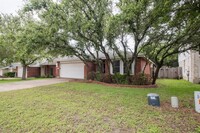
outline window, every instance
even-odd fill
[[[116,61],[114,61],[113,64],[113,73],[120,73],[120,61],[118,60]]]

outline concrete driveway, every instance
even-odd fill
[[[30,88],[42,86],[54,84],[66,82],[68,82],[68,80],[66,79],[42,79],[40,80],[36,80],[24,81],[14,82],[8,83],[4,83],[0,84],[0,92],[15,90],[18,90]]]

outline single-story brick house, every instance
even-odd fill
[[[50,62],[50,63],[46,61],[47,62],[42,63],[38,63],[31,65],[28,66],[26,73],[26,77],[58,77],[56,64],[58,63],[54,62]],[[22,77],[23,69],[24,68],[20,65],[18,66],[17,67],[17,77]]]
[[[89,73],[93,71],[95,72],[97,69],[97,65],[93,62],[88,62],[85,64],[79,59],[75,57],[64,57],[62,58],[58,58],[54,60],[55,61],[48,63],[50,62],[41,63],[37,65],[32,65],[28,67],[27,72],[27,77],[33,77],[48,76],[62,78],[82,79],[86,79],[88,74]],[[143,56],[139,56],[138,55],[136,72],[134,72],[134,63],[132,64],[131,71],[132,74],[138,73],[143,71],[144,67],[145,68],[144,73],[147,74],[151,75],[153,70],[153,63],[149,60]],[[116,58],[113,63],[114,67],[110,62],[110,70],[107,67],[105,64],[107,60],[106,59],[102,57],[101,59],[104,63],[102,68],[104,73],[108,73],[109,72],[109,70],[111,74],[116,73],[124,74],[125,72],[124,65],[123,61],[117,58]],[[18,67],[18,77],[21,77],[22,75],[22,67]],[[146,64],[146,68],[145,66]]]
[[[17,65],[19,65],[14,63],[9,66],[3,67],[0,68],[0,76],[2,76],[6,73],[9,72],[13,72],[17,73]]]
[[[69,78],[82,79],[86,79],[89,72],[90,73],[92,71],[96,72],[96,65],[92,62],[88,62],[87,65],[83,63],[83,62],[76,58],[70,58],[63,60],[59,61],[57,67],[58,65],[59,73],[59,77],[62,78]],[[106,60],[107,59],[102,59],[104,63],[103,64],[103,72],[108,74],[109,70],[111,74],[116,73],[124,74],[125,73],[124,64],[122,60],[116,58],[113,63],[114,66],[113,67],[111,63],[110,66],[110,71],[105,64]],[[153,63],[149,60],[147,59],[143,56],[139,56],[137,60],[137,64],[136,73],[138,73],[142,72],[145,66],[146,65],[146,67],[143,73],[151,75],[153,70]],[[132,63],[131,72],[131,74],[135,74],[134,69],[134,63]],[[146,64],[147,63],[147,66]]]
[[[40,68],[41,70],[40,65],[38,62],[37,64],[33,64],[27,67],[26,73],[26,77],[40,77]],[[17,77],[20,77],[21,79],[23,71],[23,67],[20,65],[18,65],[17,68]]]

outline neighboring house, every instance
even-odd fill
[[[32,77],[58,77],[56,65],[58,63],[56,62],[49,63],[48,61],[44,61],[43,63],[38,62],[34,64],[28,66],[26,72],[26,77],[29,77],[27,78]],[[17,68],[17,77],[20,77],[21,79],[23,72],[23,67],[22,65],[18,65]]]
[[[17,68],[18,64],[14,63],[9,66],[3,67],[0,68],[0,76],[3,76],[4,74],[9,72],[13,72],[17,73]]]
[[[41,64],[37,63],[35,64],[29,65],[27,68],[26,73],[26,77],[40,77],[40,68],[41,70],[40,65]],[[17,77],[20,77],[21,78],[23,73],[23,69],[22,65],[18,65],[17,68]]]
[[[75,57],[65,57],[61,58],[58,58],[51,62],[46,61],[46,62],[35,65],[32,65],[28,67],[27,72],[27,77],[33,77],[46,76],[63,78],[82,79],[86,79],[88,74],[93,71],[94,72],[96,72],[97,68],[97,65],[93,62],[88,62],[85,64],[79,59]],[[104,63],[103,64],[103,72],[108,74],[109,70],[111,74],[116,73],[124,74],[125,72],[124,66],[123,62],[119,59],[115,58],[113,64],[114,65],[113,67],[111,63],[110,66],[110,71],[105,64],[107,60],[106,60],[104,56],[102,56],[101,59]],[[137,60],[136,74],[137,73],[142,72],[145,67],[144,73],[149,75],[151,74],[153,69],[152,70],[153,65],[152,62],[147,59],[143,56],[139,56]],[[22,68],[20,65],[18,68],[18,77],[21,77],[22,75]],[[131,74],[135,74],[134,69],[134,63],[133,63],[131,68]]]
[[[179,55],[179,66],[183,68],[182,69],[183,79],[187,80],[193,83],[200,83],[200,53],[196,51],[192,50],[190,50],[186,52]]]

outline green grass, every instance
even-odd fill
[[[0,84],[3,83],[9,83],[14,82],[23,81],[25,80],[23,80],[20,78],[8,78],[10,79],[5,78],[1,79],[3,78],[0,78]],[[36,80],[45,79],[43,78],[28,78],[26,81],[31,80]]]
[[[26,132],[39,132],[43,133],[52,132],[95,132],[99,133],[106,132],[119,132],[160,133],[191,133],[200,131],[200,114],[194,113],[193,92],[194,91],[200,90],[200,85],[191,84],[186,81],[178,80],[159,80],[158,83],[159,87],[155,89],[141,89],[109,87],[95,84],[77,83],[65,83],[31,89],[15,91],[5,92],[0,93],[0,132],[13,132],[17,133]],[[146,95],[153,92],[160,94],[161,106],[160,108],[149,106],[147,104],[147,99]],[[172,109],[170,106],[170,97],[176,95],[179,99],[180,105],[180,109]]]

